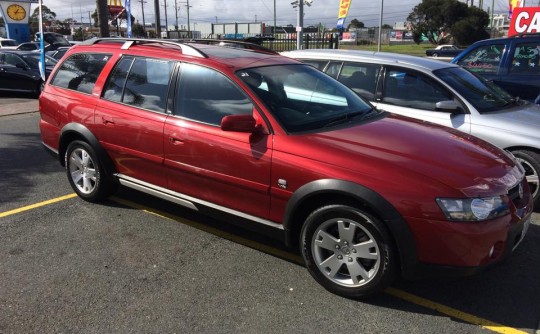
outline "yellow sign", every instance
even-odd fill
[[[338,15],[338,19],[343,18],[344,18],[347,16],[352,0],[340,0],[340,3]]]
[[[12,4],[7,7],[7,15],[12,19],[16,21],[22,21],[26,16],[26,12],[25,8],[20,5],[16,4]]]

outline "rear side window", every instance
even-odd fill
[[[535,76],[537,76],[540,74],[540,57],[539,53],[540,47],[540,43],[523,43],[516,46],[512,61],[510,67],[510,73]]]
[[[379,77],[380,66],[371,64],[351,63],[345,63],[338,78],[338,80],[353,90],[359,95],[373,102],[378,75]]]
[[[170,81],[174,68],[176,62],[163,60],[139,57],[124,57],[118,63],[112,73],[104,89],[103,98],[115,102],[119,102],[143,109],[160,112],[165,112]]]
[[[474,49],[456,63],[470,70],[471,72],[479,74],[494,74],[498,73],[504,49],[504,44],[497,45],[484,45]]]
[[[77,91],[82,93],[91,94],[98,77],[103,69],[105,65],[110,58],[112,54],[90,53],[81,53],[72,55],[64,61],[56,73],[52,81],[52,85]]]

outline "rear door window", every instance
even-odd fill
[[[350,88],[359,95],[373,102],[375,98],[375,91],[380,69],[380,65],[356,63],[345,63],[342,68],[341,72],[339,75],[338,80]]]
[[[108,80],[103,93],[103,98],[115,102],[119,102],[143,109],[160,112],[165,112],[166,108],[169,85],[176,62],[142,57],[136,57],[126,56],[119,61]]]

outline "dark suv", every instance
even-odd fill
[[[540,103],[540,34],[535,33],[533,34],[522,34],[506,38],[498,38],[479,41],[471,45],[451,61],[468,69],[472,72],[480,75],[494,82],[513,95],[532,102]]]
[[[532,200],[522,168],[511,155],[481,140],[448,128],[378,111],[342,84],[312,67],[275,54],[210,45],[149,40],[97,39],[72,47],[55,69],[40,98],[41,132],[44,145],[58,156],[59,162],[66,167],[68,180],[76,193],[85,200],[98,201],[110,195],[119,184],[142,191],[204,213],[216,215],[283,239],[291,247],[298,247],[312,276],[329,291],[348,297],[360,297],[384,289],[398,274],[408,278],[417,277],[427,269],[452,269],[466,275],[498,262],[510,254],[524,237],[530,222]]]

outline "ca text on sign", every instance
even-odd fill
[[[540,32],[540,7],[522,7],[520,8],[515,8],[512,14],[512,18],[507,36],[511,36],[524,33],[531,33]]]

